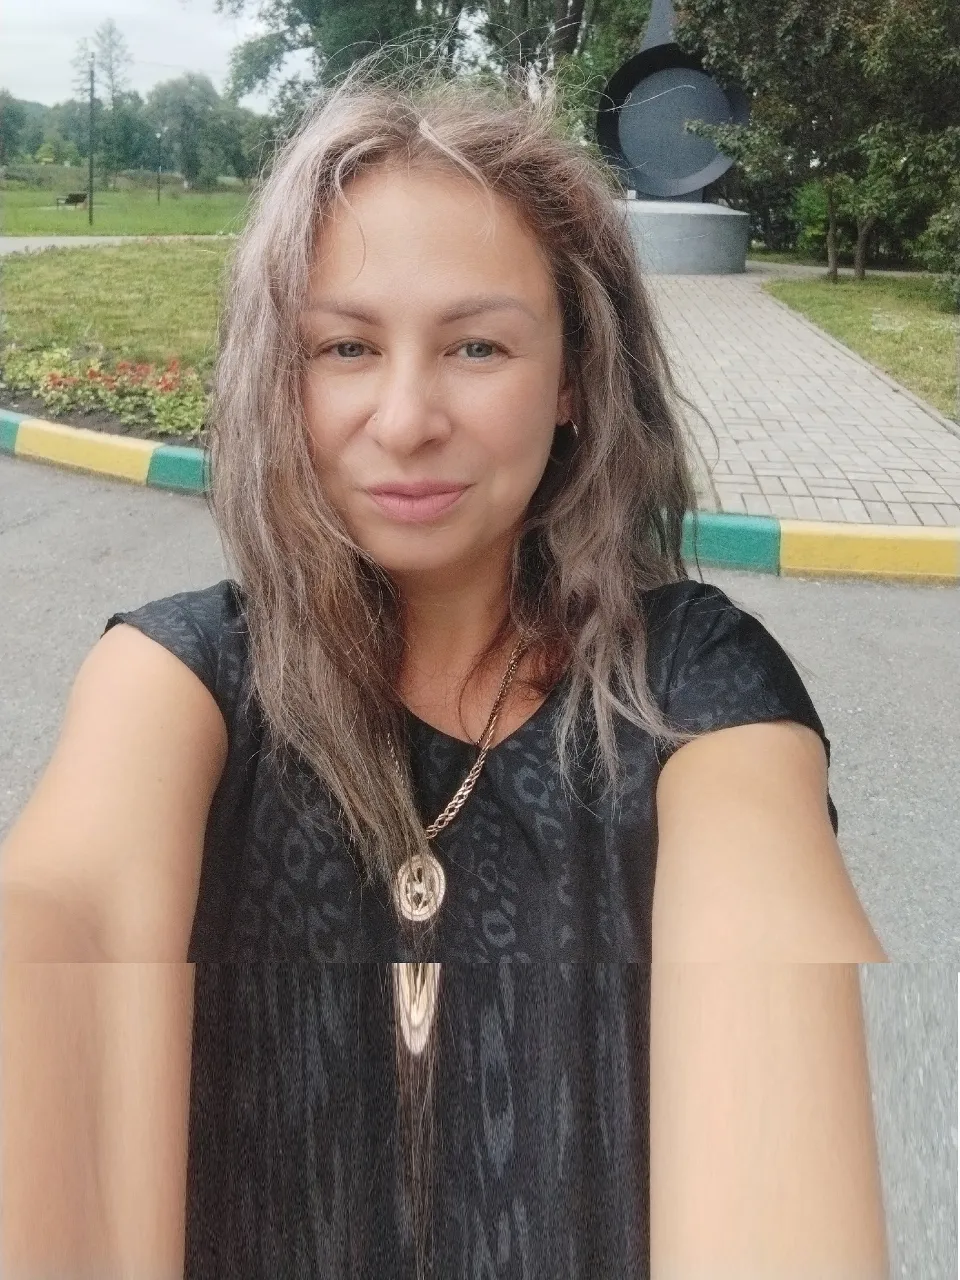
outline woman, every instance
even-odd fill
[[[237,248],[223,318],[213,411],[213,511],[236,576],[113,615],[77,677],[54,760],[3,849],[10,958],[154,961],[48,996],[61,1021],[39,1026],[36,993],[13,993],[7,1110],[39,1105],[30,1062],[53,1062],[54,1025],[77,1036],[55,1153],[93,1200],[71,1245],[65,1227],[57,1258],[123,1258],[143,1273],[199,1277],[600,1276],[881,1275],[886,1257],[855,963],[885,958],[845,873],[827,781],[830,741],[792,661],[764,626],[716,587],[687,577],[681,555],[682,518],[695,504],[672,382],[610,171],[561,133],[549,88],[537,102],[428,75],[417,85],[366,75],[368,58],[316,105],[278,155]],[[10,1256],[35,1259],[41,1198],[24,1171]],[[105,1090],[109,1104],[83,1133],[76,1080]],[[14,1124],[7,1167],[37,1170],[39,1158]],[[62,1191],[61,1224],[82,1198]]]

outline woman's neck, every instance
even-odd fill
[[[507,615],[509,606],[509,578],[505,570],[488,567],[481,571],[463,569],[440,578],[425,575],[401,582],[403,625],[405,648],[403,666],[404,678],[447,682],[453,679],[463,680],[494,637]],[[504,645],[511,652],[516,642],[516,635],[507,635]]]

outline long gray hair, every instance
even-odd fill
[[[615,797],[622,776],[614,729],[618,714],[667,745],[696,738],[668,724],[649,690],[646,673],[647,638],[637,592],[688,577],[681,555],[684,516],[697,506],[677,402],[688,404],[672,377],[643,280],[616,179],[597,151],[568,137],[550,77],[529,97],[514,84],[463,80],[427,64],[382,74],[379,50],[353,64],[339,82],[321,92],[276,152],[236,246],[222,312],[210,423],[213,515],[245,595],[251,650],[251,694],[262,707],[267,751],[319,781],[333,799],[366,879],[390,888],[402,863],[430,848],[412,797],[408,752],[399,751],[402,774],[396,772],[386,737],[406,743],[404,708],[396,689],[404,648],[402,601],[390,576],[353,539],[321,488],[312,458],[302,395],[305,348],[299,327],[315,245],[351,177],[399,163],[412,172],[465,174],[506,201],[546,253],[563,311],[565,371],[573,377],[578,441],[559,435],[514,547],[508,612],[470,675],[482,670],[512,632],[526,640],[537,664],[527,686],[545,695],[563,672],[570,678],[556,718],[556,750],[561,779],[571,789],[583,708],[588,702],[598,748],[589,767]],[[437,1036],[422,1054],[404,1051],[398,1029],[396,1038],[418,1275],[423,1274],[431,1143],[429,1122]],[[431,929],[399,920],[415,957],[413,986],[424,986]],[[296,800],[295,771],[280,768],[283,785]]]

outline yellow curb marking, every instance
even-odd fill
[[[145,485],[152,455],[161,443],[108,434],[87,429],[48,422],[41,419],[27,419],[20,423],[16,439],[15,454],[44,460],[79,469],[112,475]]]
[[[824,575],[837,574],[858,574],[863,576],[955,581],[960,580],[960,528],[944,527],[885,526],[785,520],[781,521],[780,570],[782,575],[797,573]]]

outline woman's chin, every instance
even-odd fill
[[[463,538],[452,537],[449,532],[434,531],[430,536],[423,530],[399,528],[384,536],[381,531],[375,536],[368,535],[359,539],[359,543],[384,571],[394,576],[433,574],[442,574],[455,571],[462,573],[490,552],[487,544],[475,546],[464,542]]]

